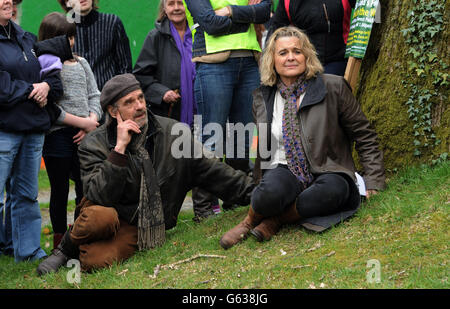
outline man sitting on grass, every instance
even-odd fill
[[[187,192],[194,187],[201,187],[222,199],[243,205],[248,205],[254,185],[252,178],[214,159],[192,155],[191,158],[175,158],[171,153],[172,142],[178,137],[170,134],[177,121],[157,116],[147,111],[143,93],[138,82],[132,74],[123,74],[115,77],[107,82],[101,93],[101,106],[108,116],[107,122],[85,138],[79,148],[80,165],[85,197],[76,210],[76,219],[70,230],[66,232],[58,248],[37,267],[38,275],[56,271],[71,258],[80,259],[82,270],[87,271],[109,266],[113,263],[122,261],[132,256],[136,250],[143,250],[162,245],[165,240],[165,230],[176,226],[178,215]],[[196,142],[191,138],[191,146]]]

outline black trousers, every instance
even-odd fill
[[[50,211],[50,217],[54,233],[65,233],[67,229],[67,207],[69,191],[69,179],[72,178],[75,183],[75,189],[76,197],[75,201],[77,206],[79,204],[82,198],[83,194],[82,184],[80,174],[80,167],[77,153],[75,152],[72,157],[58,157],[44,156],[44,160],[51,188],[49,211]]]
[[[348,181],[344,176],[335,173],[323,174],[315,178],[314,182],[305,190],[301,191],[297,178],[293,175],[285,165],[279,165],[277,168],[265,171],[260,183],[255,189],[252,194],[251,204],[255,212],[266,217],[272,217],[283,213],[292,203],[296,202],[297,211],[302,218],[309,218],[319,216],[327,216],[338,212],[344,210],[350,195],[350,187]]]

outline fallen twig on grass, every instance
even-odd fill
[[[310,252],[314,251],[318,249],[322,246],[322,245],[320,241],[317,243],[311,248],[307,250],[306,251],[306,252]]]
[[[122,271],[118,273],[117,272],[117,276],[125,276],[126,274],[126,273],[130,270],[126,269]]]
[[[216,278],[211,278],[211,279],[200,282],[200,284],[206,284],[213,281],[216,281]]]
[[[292,257],[296,257],[300,255],[302,255],[306,253],[312,252],[322,247],[322,243],[320,241],[317,243],[312,247],[308,249],[302,250],[298,253],[291,256]]]
[[[161,281],[158,281],[154,283],[154,284],[149,287],[151,289],[155,288],[157,285],[165,283],[166,279],[162,279]]]
[[[189,258],[182,260],[176,262],[171,264],[161,266],[162,269],[168,269],[166,268],[172,269],[176,267],[178,265],[184,263],[189,262],[196,259],[201,258],[226,258],[226,256],[214,255],[197,254]]]
[[[394,277],[398,277],[406,273],[406,270],[402,270],[404,271],[401,271],[393,275],[388,278],[390,280],[394,278]]]
[[[336,253],[335,251],[331,251],[331,252],[323,256],[323,258],[330,257]]]
[[[153,279],[155,279],[159,273],[160,271],[161,267],[159,264],[154,268],[154,272],[153,275],[148,276]]]
[[[161,269],[172,269],[176,268],[177,265],[185,263],[190,262],[193,260],[200,258],[226,258],[226,256],[216,255],[198,254],[189,258],[175,262],[175,263],[164,265],[157,265],[154,269],[154,274],[149,276],[150,278],[155,279],[159,273]]]
[[[311,267],[311,265],[307,264],[309,265],[302,265],[296,266],[292,266],[292,269],[299,269],[309,267]]]

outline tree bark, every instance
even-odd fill
[[[414,5],[413,1],[390,0],[381,0],[381,24],[374,24],[366,56],[362,62],[356,96],[362,106],[363,110],[377,131],[384,155],[385,165],[388,172],[407,165],[424,162],[428,162],[445,152],[450,153],[449,137],[450,133],[449,87],[440,87],[438,97],[433,97],[432,120],[432,128],[437,138],[441,140],[441,144],[426,149],[420,156],[414,155],[414,122],[409,118],[406,103],[411,92],[402,85],[406,82],[411,82],[411,79],[406,80],[408,71],[409,49],[401,30],[407,28],[409,22],[408,13]],[[450,1],[440,0],[445,2],[444,21],[444,29],[433,38],[434,49],[439,58],[449,65],[449,17]],[[417,78],[414,82],[418,85],[432,85],[432,81],[430,77],[424,79]]]

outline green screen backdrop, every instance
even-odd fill
[[[139,54],[146,36],[150,30],[154,28],[154,23],[156,19],[159,4],[159,0],[99,0],[99,12],[112,13],[117,15],[121,18],[129,38],[133,62],[133,66]],[[21,23],[22,28],[37,35],[40,24],[45,15],[54,11],[63,12],[57,0],[24,0],[21,5],[22,12]],[[279,0],[274,0],[277,5]]]
[[[139,54],[146,36],[150,30],[154,28],[154,24],[157,14],[159,4],[159,0],[99,0],[99,12],[112,13],[119,16],[123,23],[129,38],[133,62],[133,66]],[[63,12],[57,0],[24,0],[21,5],[22,12],[21,23],[21,27],[25,30],[33,33],[37,35],[40,23],[47,14],[55,11],[59,12]]]

